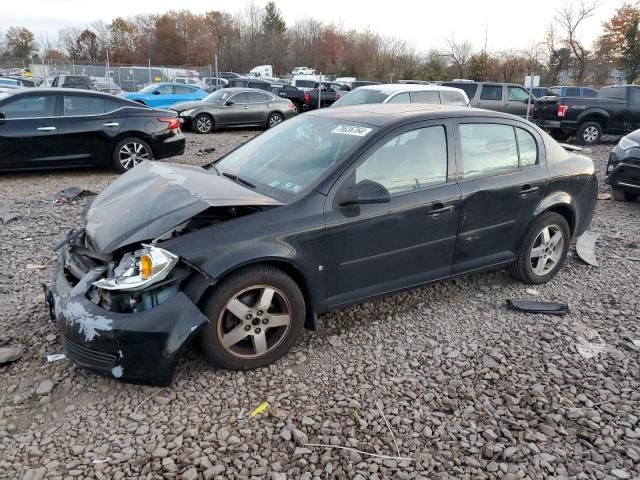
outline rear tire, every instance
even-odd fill
[[[541,284],[550,281],[562,267],[567,257],[571,241],[571,234],[568,222],[563,216],[553,212],[546,212],[539,217],[528,227],[516,256],[516,260],[511,267],[511,272],[514,277],[527,284]]]
[[[192,122],[192,127],[194,132],[200,134],[206,134],[211,133],[214,129],[214,123],[213,118],[209,115],[204,113],[200,113],[194,118]]]
[[[274,112],[269,115],[267,122],[267,128],[272,128],[281,123],[285,120],[284,119],[283,115],[278,112]]]
[[[298,339],[304,324],[306,309],[304,298],[298,286],[293,279],[280,270],[270,266],[263,265],[245,268],[229,276],[213,289],[202,310],[209,320],[200,336],[201,343],[210,363],[217,367],[234,370],[242,370],[258,368],[271,364],[287,353]]]
[[[115,146],[112,155],[112,162],[115,169],[119,173],[123,173],[131,169],[144,160],[153,160],[153,153],[148,143],[136,137],[126,137],[118,142]]]
[[[590,122],[585,122],[579,125],[576,134],[576,140],[578,144],[583,145],[595,145],[600,139],[602,135],[602,126],[598,122],[588,121]]]
[[[635,193],[631,193],[619,187],[611,187],[611,194],[612,198],[616,201],[625,202],[631,202],[637,200],[640,195]]]

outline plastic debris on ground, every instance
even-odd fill
[[[258,415],[262,414],[270,408],[270,404],[267,402],[262,402],[261,404],[252,411],[249,415],[250,418],[254,418]]]
[[[592,231],[587,231],[579,237],[576,243],[576,251],[579,258],[589,265],[596,267],[599,266],[595,253],[596,244],[599,234]]]
[[[8,208],[4,207],[0,207],[0,223],[1,225],[5,225],[14,220],[21,217],[20,216],[20,215],[16,213],[12,212]]]
[[[51,355],[47,355],[47,361],[49,362],[53,362],[65,359],[67,355],[63,354],[49,354]]]
[[[520,300],[508,299],[507,303],[512,309],[527,313],[537,313],[546,314],[563,315],[569,313],[569,305],[562,303],[538,301]]]
[[[96,195],[95,192],[78,187],[68,187],[61,190],[55,194],[54,199],[55,203],[63,204],[72,202],[78,197],[84,195]]]
[[[20,358],[22,354],[22,348],[19,346],[0,346],[0,365],[8,364],[14,362]]]

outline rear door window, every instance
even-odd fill
[[[516,133],[518,145],[520,163],[520,167],[526,167],[533,166],[538,164],[538,149],[536,140],[530,133],[525,130],[520,128],[516,128]]]
[[[85,95],[65,95],[63,106],[64,116],[84,116],[105,114],[106,110],[106,103],[104,98]]]
[[[459,125],[460,140],[463,164],[463,178],[467,179],[490,176],[517,170],[519,165],[518,148],[514,128],[510,125],[478,123],[476,124],[463,124]]]
[[[234,104],[248,104],[250,101],[248,92],[240,92],[233,96],[230,100],[234,102]]]
[[[563,96],[574,97],[579,97],[580,95],[580,88],[572,87],[568,87],[567,89],[566,87],[565,95]]]
[[[528,101],[529,97],[529,94],[524,88],[515,86],[508,86],[508,101],[514,101],[521,102]]]
[[[417,91],[415,92],[411,92],[411,103],[434,104],[440,104],[440,96],[438,91]]]
[[[480,95],[480,99],[483,100],[497,101],[501,101],[503,97],[502,93],[503,87],[500,85],[483,85]]]
[[[174,93],[177,94],[189,94],[194,92],[194,89],[187,86],[176,85],[175,87],[174,85]]]
[[[267,102],[269,98],[266,94],[257,92],[249,92],[249,103],[263,103]]]

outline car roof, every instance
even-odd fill
[[[35,95],[45,93],[53,93],[58,94],[63,93],[79,95],[86,95],[103,96],[106,98],[117,99],[122,100],[122,97],[118,97],[107,93],[100,92],[93,90],[89,90],[73,88],[66,88],[44,87],[39,88],[21,88],[13,91],[10,93],[17,94],[26,94],[30,93]]]
[[[359,90],[371,90],[387,92],[389,94],[398,92],[411,91],[459,91],[462,89],[440,85],[410,84],[381,84],[379,85],[368,85],[357,88]]]
[[[422,104],[375,104],[358,105],[326,108],[305,113],[304,115],[322,117],[368,124],[373,126],[380,127],[403,120],[411,120],[415,121],[441,118],[462,117],[500,118],[508,120],[523,120],[515,115],[481,109],[459,106],[453,106]]]

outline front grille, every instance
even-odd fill
[[[109,370],[113,368],[117,359],[117,355],[112,353],[107,353],[95,350],[85,346],[77,344],[62,336],[63,347],[66,353],[73,362],[81,366],[94,368],[104,370]]]

